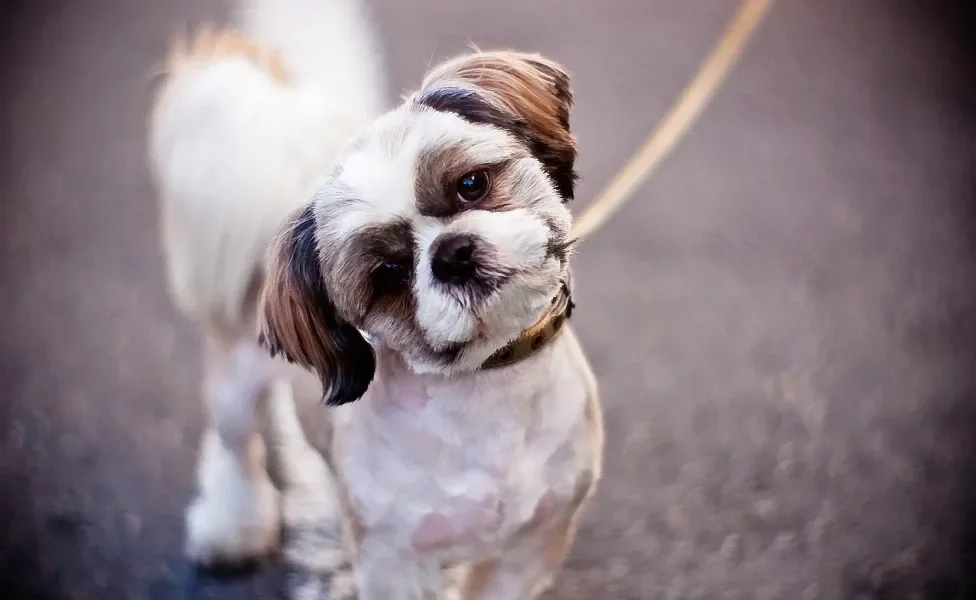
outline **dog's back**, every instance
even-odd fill
[[[315,184],[350,137],[383,111],[386,91],[375,41],[359,0],[242,0],[233,28],[203,30],[175,44],[166,60],[166,73],[152,109],[149,134],[149,161],[160,204],[161,238],[169,286],[177,306],[200,327],[205,342],[203,395],[210,417],[203,439],[198,466],[198,494],[187,509],[186,550],[189,557],[200,564],[240,563],[276,550],[282,519],[298,553],[311,585],[318,585],[317,572],[329,577],[335,565],[327,558],[337,553],[339,524],[333,509],[333,489],[321,458],[307,443],[295,418],[291,382],[300,397],[322,394],[316,379],[295,369],[286,371],[257,344],[256,304],[264,276],[264,259],[273,235],[294,210],[309,201]],[[280,494],[265,472],[265,443],[257,428],[258,407],[271,405],[271,457],[284,464]]]
[[[335,155],[352,134],[378,115],[384,107],[385,91],[373,34],[357,0],[245,0],[239,8],[234,29],[202,29],[192,38],[175,44],[166,62],[166,78],[156,98],[150,123],[149,146],[150,165],[161,202],[162,239],[170,288],[179,308],[204,325],[239,328],[247,315],[249,294],[260,279],[264,251],[278,227],[294,209],[308,201],[316,178],[324,174]]]

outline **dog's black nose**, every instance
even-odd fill
[[[475,272],[476,265],[474,259],[475,241],[472,236],[463,234],[456,234],[444,237],[437,242],[432,254],[432,261],[431,266],[434,277],[443,283],[461,284],[469,280]]]

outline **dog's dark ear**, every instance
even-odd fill
[[[452,112],[472,122],[491,124],[506,130],[525,142],[533,154],[542,164],[561,197],[566,201],[573,199],[575,182],[576,140],[570,130],[569,118],[573,99],[569,75],[561,66],[538,55],[504,51],[475,53],[458,57],[441,64],[429,72],[415,98],[418,103],[437,110]]]
[[[374,375],[375,357],[373,350],[357,329],[340,318],[326,291],[315,236],[315,219],[310,205],[278,235],[271,248],[271,256],[260,309],[262,321],[260,343],[274,355],[281,355],[289,361],[316,372],[321,379],[325,404],[340,405],[359,399],[366,391]]]

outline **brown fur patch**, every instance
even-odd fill
[[[325,289],[315,237],[315,223],[312,211],[310,206],[273,242],[270,266],[262,300],[263,325],[260,342],[274,355],[283,355],[287,360],[314,371],[320,376],[327,404],[336,405],[356,400],[364,394],[373,377],[375,369],[375,356],[372,349],[355,327],[340,318]]]
[[[415,194],[418,211],[423,215],[443,218],[451,216],[467,208],[480,210],[501,211],[513,209],[511,184],[507,172],[510,163],[484,164],[479,162],[467,152],[464,145],[451,145],[423,149],[417,159],[417,170],[415,182]],[[457,197],[457,181],[465,175],[474,171],[487,171],[492,180],[490,192],[483,199],[466,206]]]
[[[246,59],[262,69],[278,83],[287,84],[291,83],[291,77],[279,53],[265,47],[242,32],[228,29],[215,29],[208,27],[201,27],[191,41],[178,36],[174,41],[166,61],[167,71],[172,72],[190,65],[204,63],[228,57],[240,57]]]
[[[413,288],[415,264],[413,231],[408,221],[395,220],[387,223],[365,226],[349,237],[344,245],[335,251],[327,265],[330,275],[330,283],[337,309],[351,322],[367,331],[384,331],[386,344],[395,349],[412,348],[422,352],[427,359],[435,359],[447,363],[455,359],[461,348],[457,345],[439,350],[429,347],[416,318],[417,303]],[[407,286],[401,290],[377,290],[374,285],[372,270],[386,261],[404,265],[409,270]]]
[[[338,258],[330,262],[336,304],[351,321],[359,325],[372,313],[386,314],[400,322],[409,320],[413,314],[412,283],[414,264],[414,252],[412,232],[409,222],[401,219],[389,222],[365,226],[355,232],[338,252]],[[384,263],[394,263],[402,266],[407,279],[405,289],[388,293],[375,289],[372,274],[373,269]]]
[[[576,175],[574,169],[576,141],[570,130],[569,117],[573,98],[567,73],[557,64],[538,55],[504,51],[472,53],[447,61],[433,69],[426,77],[417,96],[417,103],[438,110],[451,111],[473,122],[489,124],[505,129],[526,143],[534,156],[541,162],[561,196],[567,200],[573,198]]]

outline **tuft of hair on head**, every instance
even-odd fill
[[[508,51],[487,51],[463,55],[439,64],[428,73],[414,98],[417,103],[435,110],[451,112],[473,123],[493,125],[507,131],[526,144],[533,155],[540,161],[559,195],[567,202],[573,198],[577,175],[575,171],[576,140],[570,129],[570,112],[573,100],[569,74],[562,66],[537,54]]]
[[[267,277],[259,311],[262,321],[259,343],[274,356],[282,356],[287,360],[315,372],[320,378],[323,388],[323,400],[328,405],[340,405],[357,400],[366,392],[375,372],[376,361],[373,349],[358,330],[339,316],[327,292],[321,269],[315,234],[315,222],[313,210],[309,204],[290,222],[272,244]]]

